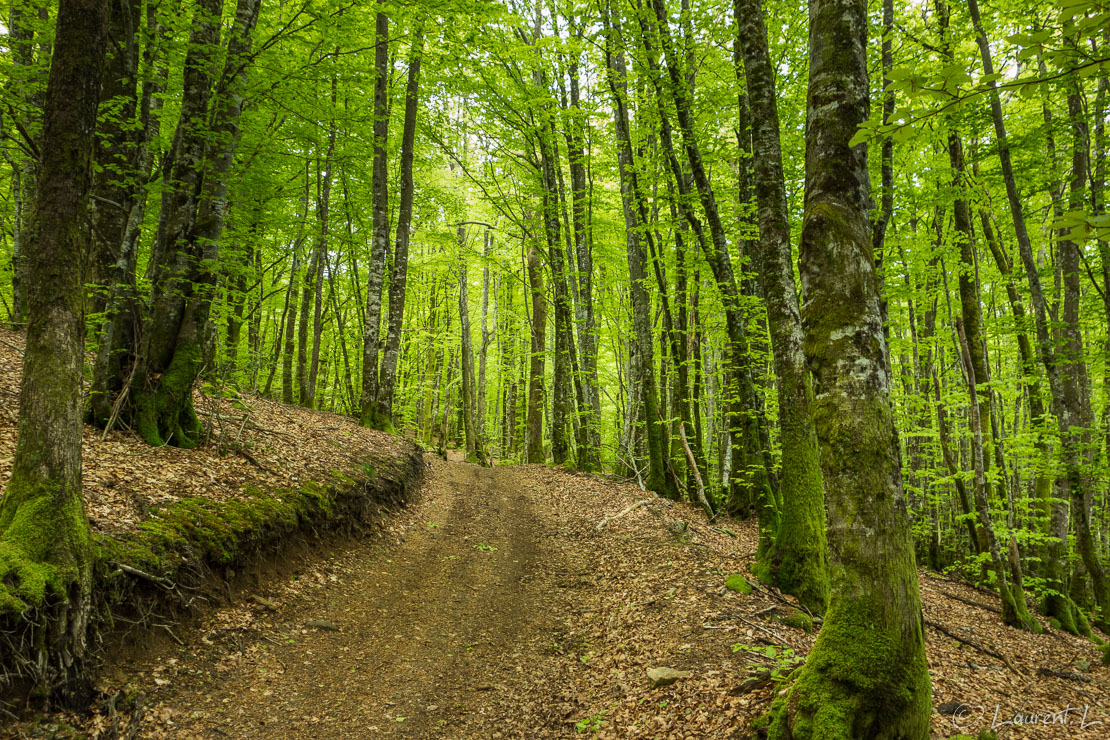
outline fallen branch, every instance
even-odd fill
[[[783,604],[793,609],[805,612],[808,615],[818,621],[822,618],[813,612],[803,604],[799,602],[792,602],[785,597],[780,590],[776,587],[766,585],[760,582],[756,579],[749,579],[748,582],[754,589],[761,592]]]
[[[607,523],[611,522],[624,516],[638,508],[647,504],[651,503],[652,499],[643,499],[627,507],[612,517],[606,517],[601,520],[596,527],[596,531],[601,531]]]
[[[106,440],[109,433],[118,419],[121,410],[129,394],[129,392],[138,365],[137,363],[132,365],[127,378],[123,385],[122,389],[115,399],[112,405],[109,418],[104,427],[101,437],[101,441]]]
[[[934,588],[934,591],[955,600],[971,606],[982,608],[997,614],[1001,614],[1001,608],[954,594],[943,590]]]
[[[981,645],[964,637],[957,635],[938,623],[925,619],[925,624],[935,629],[945,635],[959,642],[990,656],[1001,660],[1010,670],[1019,675],[1024,676],[1024,672],[1015,667],[1011,661],[1002,654]]]
[[[763,688],[769,685],[773,681],[771,668],[765,668],[752,673],[743,681],[737,686],[730,690],[729,694],[733,696],[740,696]]]
[[[740,615],[736,615],[738,619],[751,626],[764,632],[774,638],[778,642],[775,644],[793,647],[790,643],[781,636],[759,624],[751,621]]]
[[[24,350],[18,346],[5,340],[0,339],[0,343],[14,350],[20,354],[20,355],[24,355]]]
[[[249,453],[242,449],[237,447],[234,451],[253,465],[267,473],[276,476],[279,474],[261,463]]]
[[[1069,680],[1087,683],[1092,682],[1092,678],[1081,673],[1060,671],[1044,667],[1040,667],[1037,671],[1038,675],[1061,678]]]
[[[166,631],[175,642],[184,647],[186,645],[184,641],[176,635],[168,624],[161,624],[157,626],[162,628],[166,630]]]
[[[150,574],[146,572],[123,563],[116,563],[117,567],[121,571],[129,574],[152,582],[171,592],[175,590],[174,585],[165,579]]]
[[[707,499],[703,480],[694,456],[688,443],[684,428],[684,423],[680,421],[678,427],[680,440],[689,466],[694,475],[698,501],[705,511],[708,517],[711,523],[715,516],[711,503]]]

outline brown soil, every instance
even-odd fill
[[[556,734],[562,718],[551,705],[541,679],[558,672],[559,655],[552,648],[565,602],[564,588],[577,583],[560,549],[551,545],[550,521],[536,512],[537,498],[521,487],[514,470],[435,461],[418,502],[391,526],[394,542],[382,548],[352,543],[287,584],[275,584],[261,596],[278,608],[253,603],[216,611],[188,640],[193,647],[160,654],[133,666],[119,666],[105,683],[140,685],[158,704],[151,712],[149,735],[261,737],[311,736],[316,737],[480,737]]]
[[[133,691],[144,700],[137,726],[121,711],[120,735],[135,727],[139,737],[548,738],[591,734],[603,738],[726,738],[743,736],[747,723],[767,706],[777,682],[746,692],[740,686],[749,673],[771,667],[789,650],[804,657],[816,636],[779,620],[794,611],[792,599],[757,585],[749,596],[722,588],[729,573],[748,573],[758,535],[750,522],[712,526],[694,506],[661,501],[628,484],[537,466],[485,468],[430,458],[427,480],[414,505],[384,526],[385,537],[323,548],[297,572],[242,594],[238,604],[212,611],[196,628],[163,635],[137,660],[116,662],[100,680],[106,697]],[[922,573],[926,618],[974,645],[969,647],[931,627],[926,631],[935,705],[968,704],[957,716],[933,714],[933,736],[943,738],[996,726],[1001,738],[1103,738],[1110,723],[1110,675],[1093,644],[1052,630],[1038,637],[1006,628],[989,608],[997,599],[964,585]],[[111,712],[90,717],[58,717],[16,729],[22,736],[46,735],[61,719],[90,736],[110,736]],[[1018,713],[1040,716],[1072,707],[1063,725],[1000,725]],[[661,665],[692,672],[673,686],[652,689],[645,671]],[[738,643],[760,650],[774,644],[777,658],[733,647]],[[974,644],[1005,656],[1007,665],[975,648]],[[645,498],[647,504],[598,525]]]

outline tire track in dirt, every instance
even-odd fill
[[[418,503],[403,515],[409,525],[401,543],[386,548],[354,545],[336,558],[328,583],[260,618],[266,626],[235,646],[237,650],[201,650],[196,656],[173,661],[173,680],[163,704],[172,708],[177,735],[253,737],[476,737],[519,736],[522,723],[537,732],[555,730],[562,723],[538,691],[539,663],[556,661],[549,648],[558,623],[560,589],[567,588],[569,569],[556,547],[547,547],[543,519],[535,510],[535,491],[519,484],[511,468],[488,469],[464,463],[433,461]],[[332,623],[339,631],[305,627],[312,621]]]

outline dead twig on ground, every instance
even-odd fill
[[[971,606],[982,608],[997,614],[1001,614],[1001,608],[971,599],[937,588],[933,588],[932,590],[945,596],[952,599]]]
[[[147,580],[160,586],[166,590],[171,592],[176,590],[174,584],[166,579],[152,575],[139,569],[123,563],[115,563],[116,567],[123,572]]]
[[[957,635],[939,623],[926,619],[925,624],[935,629],[945,635],[982,653],[1001,660],[1010,670],[1019,675],[1025,676],[1025,673],[1019,669],[1006,657],[1002,654],[998,652],[985,647],[965,637]]]
[[[769,635],[776,640],[778,645],[793,647],[787,640],[781,636],[761,625],[755,622],[753,622],[741,615],[736,615],[739,620],[750,626],[760,630]]]
[[[651,499],[644,499],[638,501],[624,509],[615,515],[603,518],[596,526],[595,531],[601,531],[606,524],[622,517],[630,513],[640,507],[651,503]]]

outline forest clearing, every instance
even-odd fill
[[[1010,0],[730,0],[10,0],[0,29],[0,714],[22,734],[175,735],[753,736],[779,739],[1102,736],[1110,642],[1110,214],[1105,210],[1110,99],[1110,5],[1104,0],[1014,3]]]

